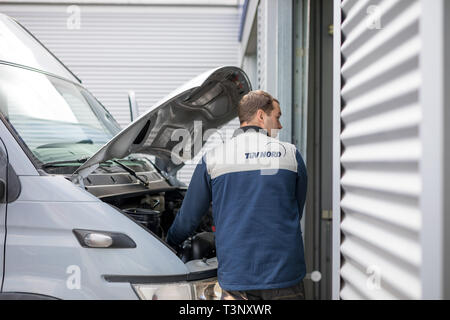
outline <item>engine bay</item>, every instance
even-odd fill
[[[175,187],[174,189],[161,192],[129,197],[125,195],[119,196],[115,196],[113,199],[109,197],[106,202],[121,210],[125,214],[164,242],[168,231],[180,209],[186,191]],[[205,259],[209,259],[215,257],[215,248],[212,213],[210,208],[209,212],[205,215],[193,235],[183,242],[181,246],[174,248],[181,260],[185,263],[192,260]]]
[[[94,172],[84,179],[84,189],[103,201],[114,207],[154,236],[166,243],[166,236],[180,209],[187,189],[182,183],[177,183],[177,186],[173,186],[173,180],[168,179],[166,174],[157,169],[147,157],[131,157],[126,159],[109,161],[100,165]],[[215,258],[215,250],[214,227],[211,205],[209,212],[205,214],[194,233],[179,246],[173,249],[184,263],[194,260]],[[70,166],[48,168],[47,173],[62,173],[69,179],[71,170]]]

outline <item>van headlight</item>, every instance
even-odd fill
[[[161,284],[132,284],[135,290],[140,299],[145,300],[219,300],[223,299],[228,300],[231,298],[219,285],[217,279],[215,278],[205,280],[188,282],[184,282]]]

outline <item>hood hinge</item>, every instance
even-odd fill
[[[74,175],[72,175],[71,180],[74,184],[80,186],[80,188],[85,189],[84,180],[84,178],[88,177],[89,175],[99,167],[99,164],[94,164],[94,165],[84,168]]]

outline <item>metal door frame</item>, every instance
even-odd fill
[[[420,130],[423,152],[423,156],[420,163],[422,179],[421,209],[422,213],[422,228],[421,235],[422,257],[421,274],[423,299],[450,299],[450,277],[447,271],[450,265],[450,258],[447,251],[450,246],[450,236],[448,231],[450,227],[450,201],[448,196],[450,179],[450,150],[449,146],[450,130],[448,126],[450,119],[450,113],[448,107],[450,100],[450,63],[448,57],[450,50],[450,42],[448,38],[450,31],[450,23],[448,19],[450,15],[450,5],[448,0],[439,0],[429,1],[421,0],[422,9],[421,26],[422,51],[420,59],[422,78],[421,98],[422,114],[423,119]]]
[[[4,228],[2,229],[3,235],[0,239],[0,292],[4,291],[3,290],[3,286],[5,273],[5,261],[6,257],[5,253],[6,249],[7,227],[7,214],[8,192],[8,164],[9,162],[7,149],[2,139],[0,137],[0,152],[4,152],[4,155],[6,159],[6,166],[4,170],[5,191],[5,195],[4,196],[5,202],[0,204],[0,211],[0,215],[3,219],[2,220],[3,226],[0,224],[0,228]],[[3,170],[1,167],[0,170]],[[1,179],[1,173],[0,176]]]
[[[341,222],[341,213],[340,209],[341,193],[340,181],[341,177],[341,163],[340,165],[341,149],[340,137],[341,131],[341,55],[341,0],[334,0],[334,41],[333,94],[333,181],[332,187],[333,191],[333,210],[332,237],[332,300],[339,300],[341,279],[340,278],[341,256],[340,254],[341,236],[340,226]]]
[[[330,163],[332,156],[332,117],[331,112],[333,107],[332,84],[332,40],[329,27],[332,22],[332,3],[327,0],[312,1],[310,9],[310,26],[308,72],[307,107],[306,161],[308,165],[308,190],[305,219],[305,250],[308,272],[318,271],[322,274],[319,282],[305,282],[307,296],[316,299],[331,299],[331,267],[330,263],[332,250],[331,231],[332,222],[329,214],[332,209],[332,167]]]

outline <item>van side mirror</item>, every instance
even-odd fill
[[[129,91],[128,94],[129,105],[130,111],[130,119],[132,123],[138,116],[139,111],[138,109],[138,105],[135,93],[134,91]]]
[[[0,179],[0,203],[5,203],[6,201],[6,182],[2,179]]]

